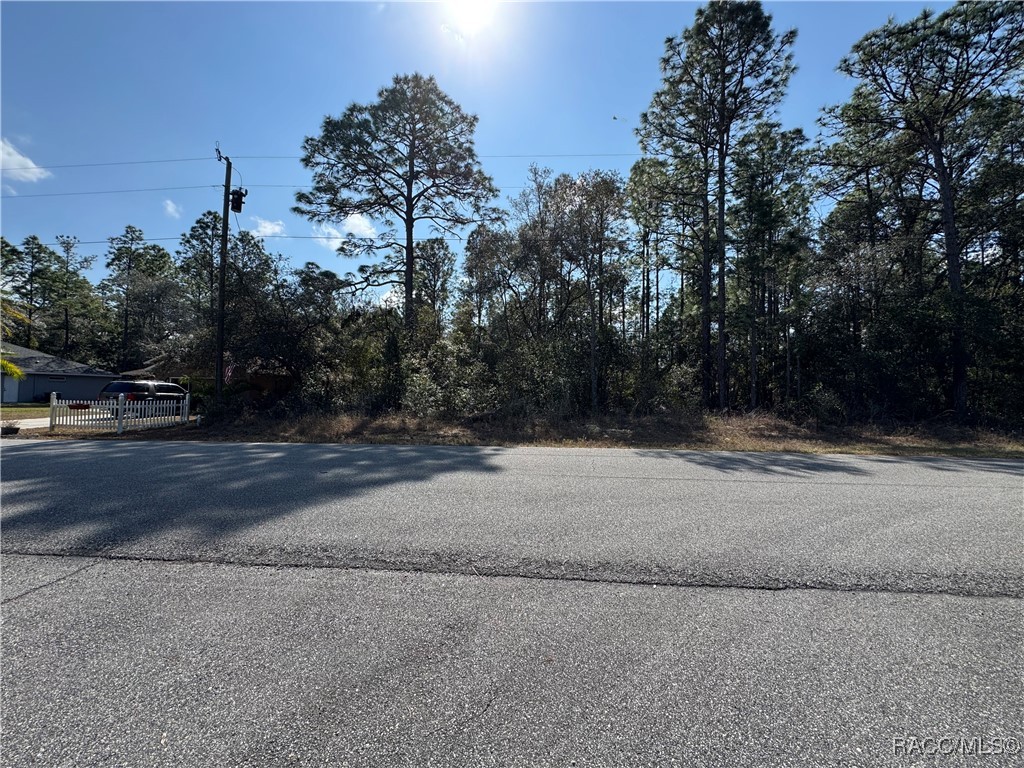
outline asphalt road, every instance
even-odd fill
[[[1022,732],[1024,465],[1012,461],[596,450],[7,441],[2,448],[3,652],[3,765],[644,765],[735,766],[1020,765]],[[925,756],[929,748],[987,750],[981,755]]]

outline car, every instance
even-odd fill
[[[150,381],[113,381],[104,386],[97,399],[101,401],[117,401],[120,395],[124,394],[126,402],[166,402],[183,403],[188,393],[184,388],[170,382]]]

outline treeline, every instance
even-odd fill
[[[858,83],[850,100],[822,112],[826,138],[817,142],[770,119],[787,89],[795,31],[776,33],[759,3],[713,3],[697,10],[693,24],[667,43],[662,62],[663,80],[637,130],[645,154],[627,177],[601,169],[573,176],[534,166],[523,190],[505,211],[487,207],[497,192],[477,161],[471,138],[476,122],[426,77],[398,76],[373,105],[353,105],[304,144],[312,189],[298,195],[296,211],[315,221],[340,221],[356,213],[395,226],[373,239],[348,238],[340,252],[379,256],[356,274],[340,275],[310,263],[296,270],[245,231],[231,238],[226,300],[226,356],[233,374],[276,374],[294,383],[284,405],[374,411],[395,408],[455,418],[480,414],[575,416],[606,413],[698,412],[708,409],[764,409],[838,423],[847,420],[915,421],[945,414],[996,425],[1024,425],[1024,108],[1024,6],[1014,3],[964,4],[868,33],[838,66]],[[107,278],[94,287],[81,274],[91,264],[65,236],[52,248],[31,237],[16,246],[3,242],[6,332],[13,342],[124,372],[152,364],[163,375],[212,376],[220,216],[208,211],[185,235],[172,255],[131,226],[108,242]],[[450,244],[459,231],[468,232],[460,265]],[[415,237],[428,224],[438,237]]]
[[[212,380],[218,306],[221,216],[213,211],[204,213],[181,239],[174,255],[157,244],[147,243],[143,231],[129,225],[121,235],[110,238],[105,263],[109,275],[94,286],[79,272],[91,266],[91,259],[79,255],[75,237],[58,237],[59,250],[48,246],[32,235],[18,247],[2,240],[6,303],[11,310],[4,313],[4,338],[13,343],[121,373],[131,373],[145,369],[158,376],[190,377],[207,388]],[[340,329],[350,322],[356,304],[340,295],[348,284],[331,272],[311,263],[300,269],[288,268],[283,257],[266,251],[263,241],[244,231],[229,237],[225,295],[226,313],[225,336],[228,362],[237,370],[236,379],[252,373],[280,373],[301,384],[316,386],[316,372],[339,364]]]

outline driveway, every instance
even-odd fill
[[[49,416],[42,418],[18,419],[12,420],[16,425],[22,428],[27,429],[48,428],[50,423]]]

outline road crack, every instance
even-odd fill
[[[103,562],[103,558],[94,558],[94,562],[85,565],[69,573],[65,574],[50,581],[27,590],[17,595],[1,600],[0,605],[6,605],[14,602],[24,597],[62,582],[96,566]]]

